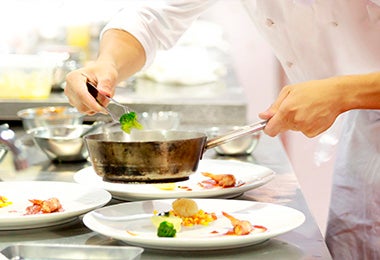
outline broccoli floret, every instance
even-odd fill
[[[157,233],[158,237],[174,237],[176,234],[176,230],[171,222],[164,221],[162,222],[161,222],[157,230]]]
[[[135,112],[124,113],[120,118],[119,121],[121,125],[121,129],[125,132],[129,134],[130,133],[132,128],[141,129],[144,127],[138,122],[137,116]]]

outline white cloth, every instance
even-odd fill
[[[291,82],[298,82],[345,74],[367,73],[380,70],[380,1],[375,0],[243,0],[259,30],[272,46],[274,52],[283,66]],[[353,110],[345,114],[345,122],[340,140],[334,177],[329,219],[326,238],[329,248],[335,259],[361,259],[380,259],[380,111],[362,110]],[[131,9],[125,17],[122,12],[107,28],[114,27],[126,29],[136,36],[142,43],[148,54],[148,66],[158,48],[170,48],[181,34],[201,12],[207,8],[211,1],[201,0],[160,1],[160,5],[141,8],[137,15]],[[144,19],[136,21],[139,16]]]

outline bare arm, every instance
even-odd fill
[[[114,96],[114,86],[120,81],[130,76],[142,68],[145,62],[145,52],[139,41],[126,31],[115,29],[110,29],[104,33],[100,43],[99,55],[96,61],[90,63],[83,68],[69,73],[66,78],[66,82],[65,93],[69,99],[70,104],[74,106],[83,113],[92,114],[99,112],[104,112],[104,110],[87,91],[86,82],[88,80],[97,84],[97,87],[100,92],[109,96]]]
[[[135,6],[130,5],[119,13],[109,22],[105,28],[101,38],[100,47],[96,61],[88,64],[84,67],[68,74],[66,78],[66,83],[65,92],[71,105],[75,106],[79,111],[89,114],[94,114],[100,112],[105,113],[104,109],[94,100],[88,92],[86,86],[86,79],[96,84],[99,92],[113,97],[116,84],[122,80],[129,77],[144,67],[149,65],[152,61],[158,49],[167,49],[173,46],[182,34],[200,14],[210,6],[215,0],[165,0],[145,1],[139,0]],[[102,104],[107,105],[106,101]]]
[[[129,77],[138,71],[144,66],[146,58],[144,49],[138,40],[133,36],[127,32],[122,30],[114,29],[110,29],[105,32],[100,43],[99,56],[98,54],[97,62],[102,63],[107,63],[113,66],[118,73],[116,78],[116,82],[119,82],[124,79]]]
[[[313,137],[327,130],[334,122],[338,115],[352,109],[380,109],[380,73],[372,73],[363,75],[352,75],[335,77],[321,80],[310,81],[292,85],[285,86],[280,93],[276,101],[271,105],[269,109],[259,114],[260,118],[265,119],[270,119],[264,131],[267,135],[274,136],[284,131],[291,130],[300,131],[309,137]]]

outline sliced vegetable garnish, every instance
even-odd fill
[[[0,195],[0,208],[3,207],[7,206],[12,204],[12,202],[8,201],[9,200],[5,197]]]
[[[125,132],[129,134],[130,133],[132,128],[141,129],[143,129],[143,127],[138,121],[137,114],[134,112],[124,113],[120,118],[119,121],[121,125],[121,129]]]

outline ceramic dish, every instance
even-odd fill
[[[174,238],[162,237],[157,237],[157,229],[152,223],[149,216],[155,209],[159,212],[170,210],[172,208],[171,204],[173,200],[167,199],[165,200],[157,200],[123,203],[98,209],[88,213],[84,216],[83,221],[86,226],[92,230],[104,235],[123,241],[131,245],[164,250],[208,250],[237,248],[257,244],[296,228],[304,222],[305,218],[303,213],[295,209],[279,205],[249,201],[239,200],[209,199],[195,199],[198,208],[210,213],[214,212],[218,218],[207,226],[199,225],[191,227],[182,227],[181,231],[177,233]],[[238,219],[250,221],[252,225],[258,225],[266,228],[266,232],[258,233],[253,232],[247,235],[225,235],[232,227],[231,222],[221,214],[222,210]],[[120,221],[120,219],[127,216],[131,219],[130,220]]]
[[[5,197],[13,204],[0,208],[0,230],[11,230],[42,227],[56,225],[68,222],[73,220],[80,215],[99,207],[103,206],[111,200],[111,194],[103,189],[92,187],[88,187],[76,183],[43,181],[16,181],[12,182],[0,182],[0,195]],[[32,204],[28,199],[38,199],[45,200],[54,197],[58,198],[64,211],[54,213],[31,215],[25,215],[25,209]]]
[[[132,201],[150,199],[188,197],[207,198],[231,198],[236,197],[247,191],[261,186],[272,180],[275,174],[271,169],[255,164],[236,161],[220,160],[205,159],[200,161],[197,172],[191,175],[189,180],[180,182],[161,184],[133,184],[115,183],[103,181],[101,177],[96,174],[92,167],[85,168],[77,172],[74,176],[74,180],[79,183],[104,189],[110,192],[117,199]],[[213,186],[206,187],[199,184],[203,181],[209,179],[201,174],[203,172],[209,172],[215,174],[233,174],[237,180],[237,184],[233,187],[225,188]]]

